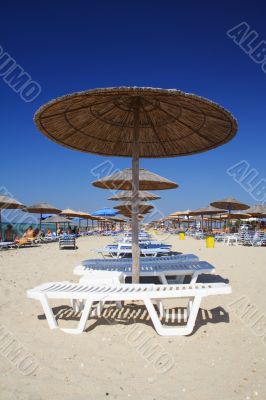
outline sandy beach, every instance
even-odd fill
[[[264,308],[265,301],[264,294],[266,280],[264,272],[265,264],[265,248],[236,247],[219,244],[213,249],[206,249],[204,242],[188,238],[180,242],[176,236],[170,236],[166,241],[173,245],[173,250],[185,253],[193,253],[216,266],[216,275],[229,280],[233,290],[232,295],[212,296],[204,300],[192,335],[183,337],[161,337],[157,335],[144,310],[126,304],[122,319],[114,309],[104,318],[88,320],[86,331],[80,335],[68,335],[59,330],[50,331],[39,302],[26,298],[26,290],[44,282],[70,280],[76,282],[78,278],[72,274],[73,269],[82,259],[98,257],[92,249],[111,243],[112,239],[99,237],[78,239],[78,250],[59,250],[57,243],[16,250],[0,252],[1,278],[1,323],[0,338],[1,400],[40,400],[49,398],[61,400],[106,399],[186,399],[193,400],[214,399],[266,399],[265,383],[266,331]],[[59,301],[55,314],[60,315],[59,326],[74,326],[77,322],[68,304]],[[32,357],[18,364],[8,353],[4,336],[17,341],[26,356]],[[245,316],[241,316],[247,304],[254,308]]]

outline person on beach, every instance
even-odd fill
[[[4,241],[7,242],[13,242],[15,238],[16,235],[13,229],[13,226],[10,224],[8,224],[6,229],[4,233]]]
[[[50,229],[48,227],[46,234],[46,236],[52,236],[52,233]]]

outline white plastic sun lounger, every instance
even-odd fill
[[[75,284],[68,282],[53,282],[43,284],[27,291],[27,297],[40,301],[50,329],[54,329],[58,327],[56,320],[48,302],[49,299],[55,299],[84,301],[84,306],[77,329],[62,329],[65,333],[78,334],[83,332],[85,328],[87,320],[91,313],[92,307],[94,302],[119,301],[142,301],[146,307],[155,329],[159,335],[166,336],[186,335],[190,334],[193,330],[201,302],[202,298],[210,295],[227,294],[231,293],[231,287],[227,284],[223,283],[184,285],[145,285],[141,284],[135,285],[125,284],[114,286],[93,286],[83,283]],[[182,326],[171,327],[163,325],[153,303],[154,300],[160,310],[163,308],[162,301],[165,299],[179,299],[182,298],[188,298],[187,315],[187,321],[186,325]]]
[[[125,245],[120,247],[112,246],[100,249],[95,250],[104,257],[106,256],[110,256],[114,258],[119,258],[132,255],[132,246],[128,245]],[[172,250],[167,247],[163,248],[157,247],[151,247],[149,248],[140,248],[140,255],[146,257],[156,257],[161,254],[166,255],[164,254],[169,254]]]
[[[183,283],[184,277],[189,275],[191,279],[190,283],[196,283],[198,276],[202,274],[212,274],[215,270],[214,266],[204,261],[198,261],[197,258],[191,260],[181,256],[180,259],[173,257],[172,261],[170,256],[165,259],[163,257],[161,262],[159,257],[156,262],[152,262],[152,259],[147,261],[144,257],[140,264],[140,277],[158,277],[162,284],[172,284]],[[103,263],[100,259],[98,264],[96,260],[86,260],[84,265],[80,265],[74,268],[73,273],[76,275],[83,276],[93,270],[98,271],[118,271],[123,273],[125,277],[132,277],[132,260],[128,260],[128,262],[121,262],[117,259],[117,263],[112,262],[108,263]]]

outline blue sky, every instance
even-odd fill
[[[266,103],[265,99],[266,75],[259,64],[255,62],[225,34],[231,28],[244,21],[259,34],[259,40],[266,40],[265,14],[266,6],[262,1],[247,2],[235,1],[143,1],[48,1],[41,3],[30,1],[17,1],[3,3],[1,7],[0,46],[13,57],[42,88],[41,94],[32,102],[26,103],[0,78],[1,117],[0,121],[1,141],[1,184],[19,200],[28,205],[44,200],[61,208],[69,207],[90,212],[114,205],[106,199],[111,195],[107,191],[94,188],[90,184],[93,179],[90,170],[108,158],[78,152],[63,148],[50,141],[37,131],[33,123],[33,115],[41,105],[51,99],[69,93],[99,87],[123,86],[149,86],[179,89],[206,97],[229,109],[238,120],[239,128],[237,136],[228,144],[212,151],[194,156],[156,160],[141,160],[141,166],[179,183],[180,189],[160,192],[162,199],[156,204],[165,214],[180,209],[201,207],[211,201],[231,195],[249,204],[254,204],[256,200],[225,172],[228,168],[243,159],[258,171],[258,179],[266,179],[265,156]],[[130,166],[130,158],[112,158],[115,168],[124,168]]]

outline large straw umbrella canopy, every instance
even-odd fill
[[[210,205],[207,206],[202,208],[200,208],[190,212],[190,215],[195,216],[200,215],[201,217],[201,227],[203,230],[203,221],[204,215],[213,216],[220,213],[224,213],[225,210],[214,207]]]
[[[1,195],[0,198],[0,240],[2,240],[2,216],[1,214],[3,209],[25,209],[26,207],[26,206],[14,199],[7,196]]]
[[[45,202],[41,202],[27,207],[27,212],[31,213],[40,214],[40,228],[41,230],[42,219],[42,215],[45,214],[58,214],[62,211],[61,210],[54,206],[50,204]]]
[[[131,191],[133,186],[132,169],[128,168],[110,175],[93,182],[92,183],[95,187],[104,188],[102,189],[124,190]],[[139,190],[162,190],[176,188],[179,186],[175,183],[159,175],[145,169],[139,167]]]
[[[140,251],[138,243],[138,223],[139,157],[146,157],[156,158],[194,154],[215,148],[227,142],[233,138],[237,130],[236,121],[230,113],[218,105],[206,99],[179,91],[148,88],[117,88],[97,89],[64,96],[48,103],[39,109],[35,115],[35,121],[37,128],[49,138],[61,145],[81,151],[104,155],[125,156],[132,157],[133,180],[132,217],[133,263],[133,282],[139,282],[139,259]]]
[[[234,210],[246,210],[250,207],[249,206],[242,202],[234,198],[230,197],[224,199],[215,201],[210,204],[211,206],[219,208],[228,210],[228,214],[227,225],[230,231],[230,227],[231,211]]]
[[[116,194],[109,198],[107,199],[110,200],[123,200],[125,201],[132,200],[132,191],[123,191],[121,192]],[[157,195],[147,191],[139,191],[139,195],[138,197],[140,201],[143,201],[156,200],[161,198]]]

